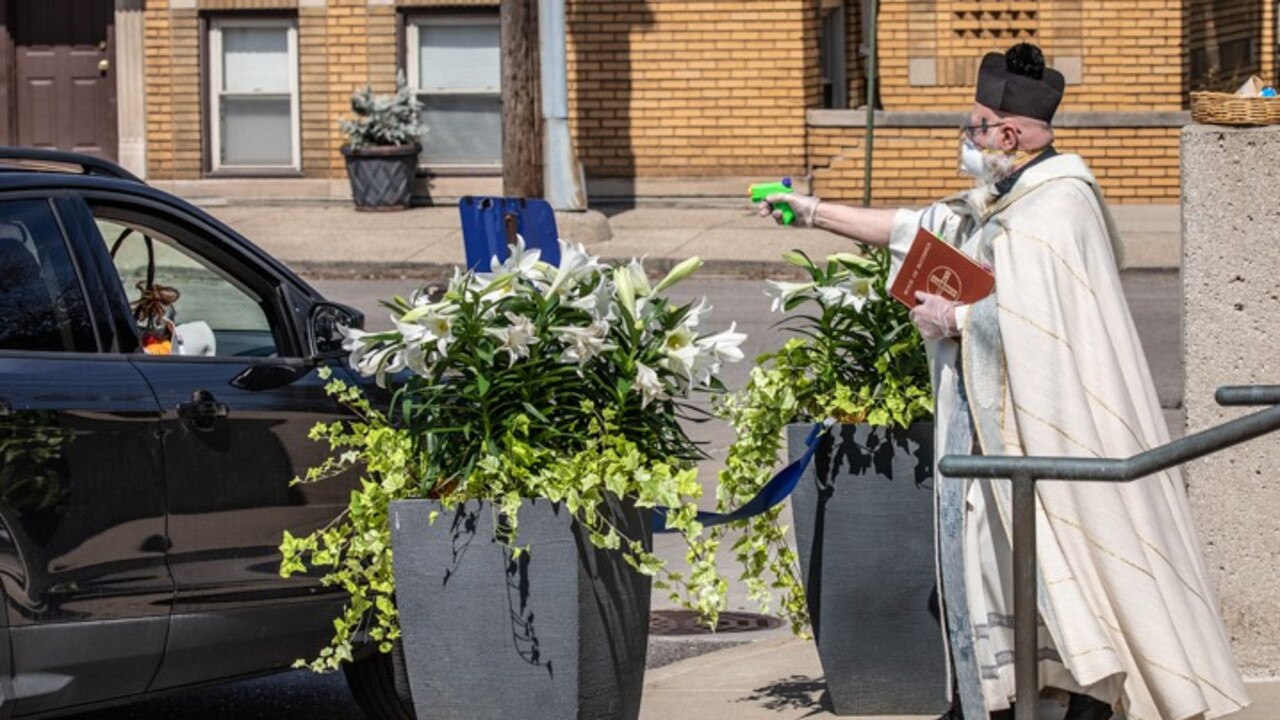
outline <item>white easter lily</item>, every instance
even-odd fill
[[[614,316],[614,307],[613,288],[610,283],[608,275],[602,274],[595,288],[590,292],[570,302],[570,306],[590,313],[595,320],[612,320]]]
[[[486,273],[476,273],[476,279],[483,283],[488,284],[506,275],[513,275],[534,280],[544,279],[544,265],[541,261],[541,249],[527,249],[523,237],[518,235],[516,245],[509,247],[509,257],[504,261],[500,260],[496,254],[492,257],[490,263],[490,271]]]
[[[580,244],[576,245],[562,241],[560,245],[561,253],[560,263],[550,284],[543,292],[548,295],[572,291],[578,281],[600,266],[598,258],[590,255],[586,251],[584,246]]]
[[[556,333],[559,340],[566,345],[561,357],[561,362],[584,364],[603,352],[616,348],[606,341],[609,333],[609,323],[598,319],[586,327],[555,327],[550,330]]]
[[[662,350],[665,357],[662,363],[668,370],[687,381],[691,381],[699,352],[699,348],[695,345],[695,334],[683,325],[668,333],[663,343]]]
[[[647,407],[652,401],[670,399],[661,380],[654,369],[647,366],[642,363],[637,363],[637,376],[635,381],[634,390],[642,395],[642,408]]]
[[[713,308],[705,296],[700,299],[698,303],[690,308],[682,323],[688,330],[694,330],[700,323],[703,317],[709,314]]]
[[[536,329],[529,318],[508,311],[504,313],[510,325],[503,328],[490,328],[485,331],[501,340],[502,348],[508,352],[509,367],[514,365],[518,359],[528,357],[530,347],[539,342],[536,333]]]
[[[739,362],[745,357],[740,347],[748,336],[736,331],[736,322],[728,330],[698,339],[695,343],[697,352],[691,374],[692,380],[702,385],[709,385],[712,378],[719,374],[725,362]]]
[[[768,281],[767,295],[773,298],[771,312],[778,312],[784,309],[786,302],[800,293],[812,289],[816,285],[812,282],[806,283],[799,283],[783,281]]]

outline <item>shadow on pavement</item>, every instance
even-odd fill
[[[754,703],[763,709],[779,712],[790,710],[810,710],[811,712],[801,717],[806,717],[831,712],[833,708],[828,697],[825,680],[801,675],[794,675],[763,687],[754,689],[753,694],[743,698],[737,702]]]

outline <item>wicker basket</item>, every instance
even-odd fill
[[[1280,124],[1280,98],[1241,97],[1228,93],[1198,91],[1191,93],[1191,107],[1192,119],[1196,122],[1206,124],[1235,125],[1265,125]]]

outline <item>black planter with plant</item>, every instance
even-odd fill
[[[842,424],[823,440],[805,477],[799,482],[791,501],[801,573],[813,631],[833,710],[841,716],[936,715],[947,710],[943,636],[937,613],[933,515],[933,423],[917,422],[906,428]],[[790,456],[803,454],[809,426],[793,424],[788,431]]]
[[[545,501],[525,501],[520,509],[520,554],[494,540],[501,518],[491,503],[471,502],[451,510],[427,499],[393,502],[391,524],[400,615],[415,622],[402,622],[403,642],[411,692],[418,717],[445,720],[503,720],[514,717],[632,719],[639,715],[647,653],[650,579],[628,566],[621,553],[596,548],[565,507]],[[609,512],[611,522],[629,537],[641,538],[648,547],[651,513],[618,507]],[[426,521],[433,512],[440,513],[435,523]]]
[[[353,93],[350,104],[356,119],[341,121],[341,129],[348,139],[341,149],[345,160],[354,202],[358,210],[402,210],[410,207],[419,154],[421,137],[425,130],[420,121],[421,105],[401,74],[397,79],[397,92],[390,96],[375,96],[370,85]]]
[[[817,264],[798,251],[784,256],[809,274],[808,282],[773,282],[774,310],[788,313],[780,323],[797,334],[780,349],[761,357],[746,388],[721,405],[720,414],[733,424],[739,436],[729,451],[719,493],[724,508],[742,505],[769,479],[785,433],[792,460],[802,454],[813,422],[832,417],[838,424],[821,441],[813,461],[790,500],[797,547],[793,548],[779,508],[747,521],[712,529],[713,540],[737,532],[733,550],[748,573],[744,580],[758,598],[781,594],[780,609],[797,633],[813,630],[832,707],[838,715],[934,715],[946,709],[942,631],[929,611],[934,578],[932,397],[926,353],[905,308],[888,297],[885,287],[891,260],[883,250],[861,256],[842,252]]]

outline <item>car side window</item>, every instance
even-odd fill
[[[276,337],[262,297],[230,274],[168,235],[130,220],[98,216],[97,225],[111,255],[137,323],[144,352],[155,355],[239,357],[272,357],[278,354]]]
[[[0,201],[0,350],[71,352],[96,352],[98,348],[91,316],[79,278],[59,224],[49,201],[44,199]]]

